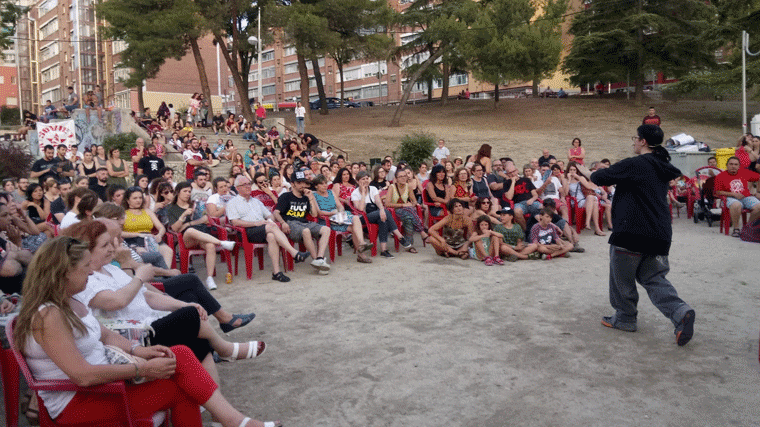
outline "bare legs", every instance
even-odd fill
[[[216,246],[222,243],[220,240],[211,235],[192,228],[187,228],[184,232],[182,237],[185,244],[188,248],[199,247],[204,249],[206,253],[206,267],[208,277],[212,276],[215,268],[216,260]]]

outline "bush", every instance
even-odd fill
[[[124,133],[105,137],[103,141],[103,146],[107,156],[110,149],[113,148],[118,148],[120,151],[120,158],[131,161],[130,150],[136,146],[135,142],[138,137],[135,133],[129,132],[131,133]]]
[[[436,140],[435,135],[423,132],[416,132],[411,135],[406,135],[402,138],[401,143],[394,154],[394,158],[405,161],[415,170],[419,167],[421,163],[427,160],[431,157],[436,145]]]
[[[2,106],[0,109],[0,123],[4,126],[20,126],[19,108],[15,107]]]
[[[0,179],[11,178],[17,178],[28,176],[30,171],[31,166],[35,159],[28,150],[13,142],[0,143]]]

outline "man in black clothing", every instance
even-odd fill
[[[95,192],[102,201],[104,202],[108,201],[107,194],[108,183],[107,185],[108,173],[107,168],[101,167],[96,170],[96,175],[97,182],[89,186],[89,189]]]
[[[603,317],[602,322],[604,326],[631,332],[636,331],[638,293],[636,286],[637,281],[645,288],[652,302],[675,326],[676,343],[680,346],[686,345],[693,335],[695,312],[689,305],[679,298],[675,289],[665,277],[669,271],[668,255],[671,243],[672,231],[667,195],[669,188],[669,181],[681,175],[681,171],[670,164],[670,157],[662,145],[664,133],[657,125],[641,125],[637,130],[637,136],[632,137],[634,152],[637,156],[623,160],[607,168],[600,169],[592,174],[582,165],[578,165],[578,170],[598,186],[617,185],[612,205],[613,232],[609,239],[610,247],[610,301],[616,313],[612,316]]]
[[[57,164],[60,160],[59,158],[54,156],[54,147],[51,145],[46,145],[43,150],[43,158],[39,159],[33,163],[30,174],[30,178],[38,178],[40,184],[42,184],[50,177],[54,178],[57,182],[60,178],[56,168]]]
[[[155,145],[152,144],[147,147],[148,155],[141,158],[138,164],[138,174],[143,174],[147,176],[150,183],[153,179],[161,177],[161,171],[165,166],[164,161],[156,155],[157,151]]]
[[[319,140],[313,135],[309,133],[305,133],[301,134],[298,135],[301,139],[303,144],[306,146],[307,150],[311,149],[316,150],[318,150],[319,144]]]
[[[75,175],[75,169],[71,161],[66,158],[66,154],[69,148],[64,144],[57,145],[57,153],[58,163],[55,167],[56,172],[59,176],[59,182],[71,182],[71,180]]]
[[[60,197],[53,201],[50,205],[50,211],[52,215],[52,220],[55,225],[59,224],[68,210],[64,201],[71,190],[71,182],[61,181],[58,185],[60,192]]]
[[[539,166],[546,164],[550,166],[550,162],[552,159],[556,160],[555,156],[551,155],[548,149],[544,149],[542,153],[542,155],[538,160]]]

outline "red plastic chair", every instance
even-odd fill
[[[123,418],[102,426],[154,427],[155,423],[153,418],[134,420],[128,409],[126,390],[124,381],[118,381],[100,385],[87,387],[81,387],[68,380],[37,380],[33,377],[24,357],[16,347],[14,342],[13,331],[17,318],[13,318],[6,328],[6,336],[17,366],[23,374],[30,389],[36,392],[41,390],[54,391],[74,391],[78,393],[107,394],[121,395],[123,402],[121,406],[124,412]],[[52,427],[57,425],[50,417],[41,398],[36,393],[39,407],[39,421],[41,427]],[[169,425],[165,416],[162,426]],[[89,424],[82,424],[82,427],[89,427]],[[15,406],[18,408],[18,401]]]
[[[167,238],[167,242],[172,248],[175,241],[178,246],[178,250],[180,261],[180,270],[183,274],[187,274],[191,256],[201,255],[205,257],[205,249],[187,248],[185,245],[182,237],[177,233],[167,228],[166,234]],[[216,250],[220,255],[222,260],[226,261],[229,273],[232,273],[231,253],[218,245]],[[221,240],[227,240],[227,231],[225,228],[209,223],[209,227],[215,230],[217,238]],[[176,261],[173,257],[172,268],[176,268]],[[215,271],[207,273],[215,277]]]
[[[570,217],[574,222],[576,227],[576,232],[580,234],[584,226],[585,222],[586,209],[584,205],[584,207],[578,207],[578,202],[576,198],[568,195],[566,199],[568,206],[569,212],[571,212]],[[603,215],[605,207],[599,204],[599,215],[598,219],[599,227],[602,228],[603,220]]]
[[[268,248],[268,243],[254,243],[249,241],[245,229],[241,227],[231,225],[227,226],[236,231],[235,239],[238,243],[232,253],[235,259],[235,275],[238,275],[239,251],[239,247],[243,248],[247,279],[250,280],[252,276],[253,260],[255,254],[258,258],[259,270],[264,270],[264,250]],[[280,252],[283,259],[283,266],[287,271],[288,261],[286,255],[290,255],[280,247]]]
[[[444,218],[448,213],[446,206],[436,206],[435,203],[431,202],[428,198],[426,187],[428,181],[425,181],[422,187],[423,190],[422,193],[423,204],[428,206],[429,212],[431,212],[430,208],[442,208],[441,216],[434,216],[431,214],[429,214],[428,219],[428,228],[432,227],[436,223]]]
[[[344,240],[350,239],[351,233],[349,230],[343,231],[342,232],[331,229],[330,240],[328,246],[330,254],[330,260],[332,264],[335,261],[336,251],[338,256],[343,256],[342,245]],[[331,223],[329,215],[320,215],[319,219],[324,220],[326,226],[331,228]],[[312,220],[317,221],[316,218]]]
[[[376,224],[370,223],[365,212],[357,209],[352,202],[349,206],[354,216],[359,216],[362,220],[363,226],[367,229],[367,233],[365,236],[369,241],[373,243],[373,246],[371,250],[371,256],[377,256],[378,240],[378,236],[379,226]]]

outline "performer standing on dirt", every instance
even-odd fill
[[[677,295],[676,290],[666,278],[669,268],[668,256],[672,237],[671,221],[667,200],[668,182],[681,175],[680,170],[670,164],[670,156],[662,146],[664,134],[659,126],[646,124],[638,127],[636,136],[632,137],[635,156],[621,161],[607,168],[601,169],[591,174],[586,167],[578,164],[578,170],[600,186],[617,185],[612,205],[613,232],[609,239],[610,247],[610,269],[609,288],[611,305],[616,310],[615,315],[601,318],[603,326],[630,332],[636,332],[638,292],[636,286],[636,280],[643,286],[652,302],[675,326],[676,343],[680,346],[687,344],[693,335],[695,311]]]

